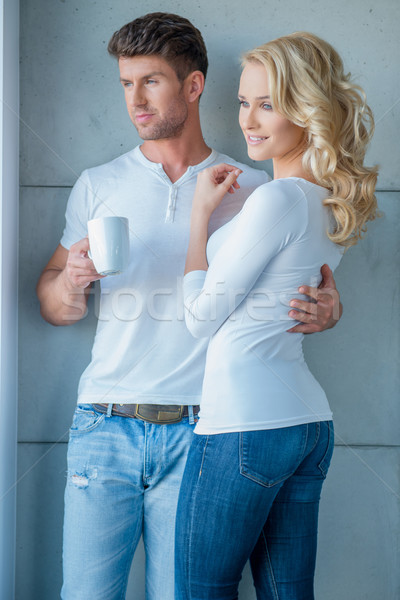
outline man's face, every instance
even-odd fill
[[[144,140],[153,140],[173,138],[179,137],[184,127],[188,114],[188,109],[183,90],[183,84],[179,81],[173,68],[163,59],[157,56],[136,56],[119,58],[120,80],[124,88],[127,107],[130,117],[140,136]]]

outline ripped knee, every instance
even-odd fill
[[[89,472],[90,471],[86,471],[81,473],[77,472],[71,473],[68,474],[68,478],[71,484],[80,489],[84,489],[88,487],[91,480],[97,479],[97,469],[93,469]]]

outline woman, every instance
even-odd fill
[[[365,151],[373,130],[373,119],[362,90],[351,83],[334,48],[310,33],[295,33],[268,43],[245,54],[239,92],[239,119],[251,160],[273,159],[274,180],[260,187],[249,197],[239,215],[207,239],[208,220],[226,192],[234,193],[240,171],[226,164],[200,173],[193,203],[191,231],[184,281],[186,323],[194,336],[210,336],[200,414],[183,479],[178,508],[176,548],[177,572],[177,599],[235,599],[243,567],[250,556],[258,598],[312,600],[319,498],[333,450],[332,416],[326,396],[306,366],[302,352],[302,334],[287,334],[286,302],[306,279],[315,284],[319,276],[319,265],[325,262],[333,269],[338,265],[345,247],[356,243],[365,230],[365,223],[376,216],[375,189],[377,170],[363,166]]]

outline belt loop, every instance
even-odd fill
[[[192,425],[195,423],[194,419],[193,406],[191,405],[189,405],[188,408],[189,424]]]
[[[112,410],[113,404],[111,403],[109,404],[108,405],[107,410],[106,417],[111,417]]]

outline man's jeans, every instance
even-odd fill
[[[316,550],[318,511],[321,488],[330,463],[334,440],[332,422],[320,422],[278,429],[211,435],[193,436],[179,497],[176,536],[176,600],[233,600],[238,598],[238,586],[242,571],[249,556],[258,600],[312,600]]]
[[[68,453],[68,476],[65,494],[64,540],[63,554],[64,582],[61,595],[64,600],[121,600],[125,598],[128,577],[133,556],[142,532],[146,555],[146,600],[174,600],[174,536],[176,508],[181,479],[189,446],[193,437],[193,427],[186,417],[178,424],[160,425],[146,423],[137,419],[101,414],[95,411],[91,405],[79,405],[76,409],[71,429]]]

